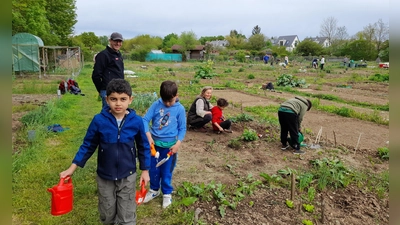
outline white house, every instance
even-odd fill
[[[215,40],[213,41],[208,42],[215,48],[218,47],[225,47],[229,45],[229,42],[226,40]]]
[[[298,36],[296,35],[289,35],[285,36],[279,36],[276,40],[275,38],[273,44],[277,46],[282,46],[286,47],[286,50],[290,52],[292,52],[300,42]]]
[[[326,37],[320,37],[316,36],[318,37],[310,37],[303,39],[306,40],[310,40],[320,45],[325,48],[325,47],[329,47],[330,46],[329,41],[330,40]]]

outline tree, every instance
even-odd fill
[[[163,48],[169,48],[173,45],[168,46],[170,45],[166,43],[170,43],[170,40],[173,39],[177,40],[179,37],[178,35],[174,33],[171,33],[167,35],[163,38],[162,47]]]
[[[252,33],[252,35],[260,34],[261,32],[261,28],[257,25],[253,28]]]
[[[231,30],[230,33],[230,35],[228,36],[233,37],[239,38],[246,39],[246,36],[240,33],[239,33],[235,30]]]
[[[189,31],[185,32],[182,32],[180,36],[179,35],[178,43],[181,47],[181,49],[179,50],[182,54],[183,59],[186,59],[186,52],[194,48],[199,42],[196,35],[193,31]]]
[[[368,60],[375,60],[377,56],[369,51],[373,45],[372,44],[372,43],[364,39],[360,39],[362,40],[356,40],[352,41],[345,46],[342,51],[342,55],[346,55],[350,56],[351,59],[358,60],[363,60],[361,59]]]
[[[257,50],[257,51],[262,49],[266,47],[266,38],[263,34],[259,33],[251,36],[248,41],[248,48],[251,50]]]
[[[328,17],[328,18],[323,20],[323,22],[320,27],[320,35],[323,37],[327,37],[328,39],[329,45],[331,45],[333,40],[335,39],[337,32],[337,20],[333,17]]]
[[[109,37],[105,35],[101,35],[103,36],[99,36],[100,44],[104,46],[107,46],[109,43],[109,39],[108,41]]]
[[[46,0],[28,1],[30,0],[12,0],[12,35],[23,32],[30,33],[39,37],[43,40],[46,45],[48,37],[50,40],[49,33],[50,27],[49,22],[46,16],[46,9],[45,11]]]
[[[94,32],[83,32],[82,34],[78,35],[77,36],[82,43],[91,50],[93,50],[93,46],[100,44],[100,40],[99,37],[96,36]]]
[[[378,54],[381,51],[383,42],[384,42],[389,39],[389,26],[380,19],[374,24],[375,26],[375,41]]]
[[[46,16],[49,22],[50,28],[49,33],[58,37],[58,41],[54,43],[49,43],[56,45],[67,45],[69,37],[73,32],[73,28],[77,21],[76,18],[76,5],[75,7],[76,0],[47,0],[46,8]]]
[[[298,44],[295,50],[296,53],[302,56],[307,56],[311,55],[312,56],[317,56],[322,54],[323,50],[322,46],[315,42],[309,39],[306,39],[304,40]]]
[[[340,27],[338,27],[337,30],[336,36],[336,40],[340,42],[341,41],[348,39],[349,36],[347,32],[347,28],[344,26]]]
[[[23,32],[30,33],[39,37],[42,39],[45,45],[66,45],[71,43],[70,36],[73,32],[73,27],[76,23],[75,0],[38,0],[34,1],[28,0],[12,0],[12,34]]]

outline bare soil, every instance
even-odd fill
[[[188,131],[179,154],[179,159],[174,175],[174,185],[178,186],[185,181],[193,183],[209,183],[213,181],[227,185],[236,184],[241,177],[245,177],[250,174],[256,179],[264,180],[258,175],[261,173],[276,174],[279,169],[289,168],[300,170],[310,168],[309,161],[323,156],[329,158],[335,156],[342,160],[344,164],[356,170],[367,170],[379,172],[389,169],[389,161],[381,161],[377,155],[377,148],[388,146],[389,134],[388,126],[379,125],[375,123],[337,116],[332,114],[311,110],[304,116],[303,127],[312,130],[312,134],[305,135],[305,143],[311,144],[314,140],[318,131],[322,126],[321,149],[303,148],[307,153],[301,156],[295,155],[290,151],[280,151],[279,134],[277,129],[265,124],[260,124],[256,122],[236,123],[232,125],[233,133],[214,134],[211,130],[211,125],[207,133]],[[311,214],[300,208],[302,203],[300,195],[305,194],[296,190],[295,199],[295,209],[289,209],[284,202],[290,197],[290,189],[275,187],[261,188],[240,202],[235,211],[228,208],[224,217],[219,214],[218,205],[215,201],[205,202],[197,202],[188,208],[200,209],[199,219],[210,224],[300,224],[303,219],[309,219],[315,224],[389,224],[389,197],[380,198],[361,187],[351,185],[345,189],[327,190],[317,195],[314,201],[315,212]],[[334,86],[328,86],[319,91],[311,87],[307,91],[315,93],[331,93],[344,99],[385,105],[388,101],[388,86],[380,85],[371,88],[369,84],[354,84],[351,89],[338,88]],[[266,92],[264,96],[254,96],[236,91],[228,90],[214,90],[213,96],[226,98],[238,105],[244,106],[267,105],[278,105],[282,99],[291,98],[292,94],[273,92]],[[251,142],[243,142],[239,149],[233,149],[227,146],[231,140],[240,136],[245,128],[255,129],[261,136],[258,140]],[[42,104],[57,95],[25,95],[13,95],[13,105],[28,104]],[[24,113],[12,113],[13,145],[15,141],[14,135],[21,126],[19,120]],[[230,106],[223,112],[227,115],[238,115],[241,111],[240,107]],[[154,218],[140,218],[139,224],[155,224]],[[148,203],[160,208],[160,199]]]

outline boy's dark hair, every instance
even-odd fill
[[[307,104],[308,106],[307,111],[309,111],[311,109],[312,105],[311,101],[309,99],[305,99],[307,100]]]
[[[124,93],[128,95],[130,98],[132,95],[132,89],[128,81],[119,78],[117,79],[112,79],[108,84],[106,90],[106,95],[108,96],[112,93],[116,93],[120,94]]]
[[[229,104],[227,100],[223,98],[219,98],[217,101],[217,106],[222,107],[227,107]]]
[[[165,101],[169,101],[176,96],[177,96],[178,88],[176,83],[172,81],[168,80],[163,82],[162,82],[160,86],[160,95],[162,100]]]

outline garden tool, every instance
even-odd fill
[[[305,147],[308,145],[303,143],[304,137],[302,133],[300,132],[298,132],[298,141],[301,147]],[[292,145],[290,146],[293,146],[293,144],[290,137],[287,138],[288,142]]]
[[[171,150],[167,155],[167,157],[163,159],[155,165],[157,166],[155,167],[158,167],[165,163],[165,162],[169,160],[170,156],[174,154],[173,153]]]
[[[153,142],[150,146],[151,154],[151,156],[154,156],[157,160],[159,156],[159,154],[158,150],[157,152],[154,146],[154,144]]]
[[[321,135],[322,135],[322,127],[321,127],[317,135],[314,143],[312,144],[311,144],[310,148],[315,149],[319,149],[320,147],[319,143]]]
[[[136,191],[136,204],[139,205],[144,201],[147,191],[146,187],[145,189],[145,184],[142,180],[141,185],[141,189]]]

